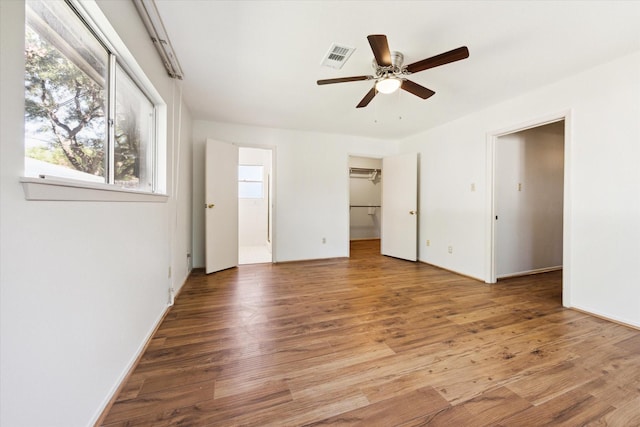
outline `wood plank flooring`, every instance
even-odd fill
[[[561,271],[511,279],[489,285],[420,263],[412,263],[379,255],[379,241],[353,241],[351,258],[277,264],[248,265],[206,276],[202,272],[193,273],[103,422],[104,426],[339,426],[584,426],[640,426],[640,331],[561,307]]]

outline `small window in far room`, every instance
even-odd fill
[[[263,184],[263,166],[259,165],[239,165],[238,170],[238,189],[239,193],[238,194],[239,198],[252,199],[261,199],[264,197]]]

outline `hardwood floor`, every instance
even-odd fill
[[[213,274],[193,273],[103,422],[106,426],[240,426],[358,425],[371,426],[640,426],[640,331],[561,307],[561,271],[511,279],[489,285],[420,263],[413,263],[381,256],[377,241],[355,241],[350,258],[278,264],[250,265]]]

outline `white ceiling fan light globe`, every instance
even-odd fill
[[[390,94],[394,92],[400,88],[402,81],[399,79],[393,77],[389,77],[378,81],[375,86],[377,91],[384,94]]]

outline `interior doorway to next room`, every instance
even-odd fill
[[[238,180],[238,264],[269,263],[273,261],[272,248],[272,151],[267,149],[239,147]]]
[[[494,186],[494,264],[493,269],[496,279],[563,269],[563,216],[564,208],[565,120],[559,120],[554,122],[502,135],[495,140]]]

